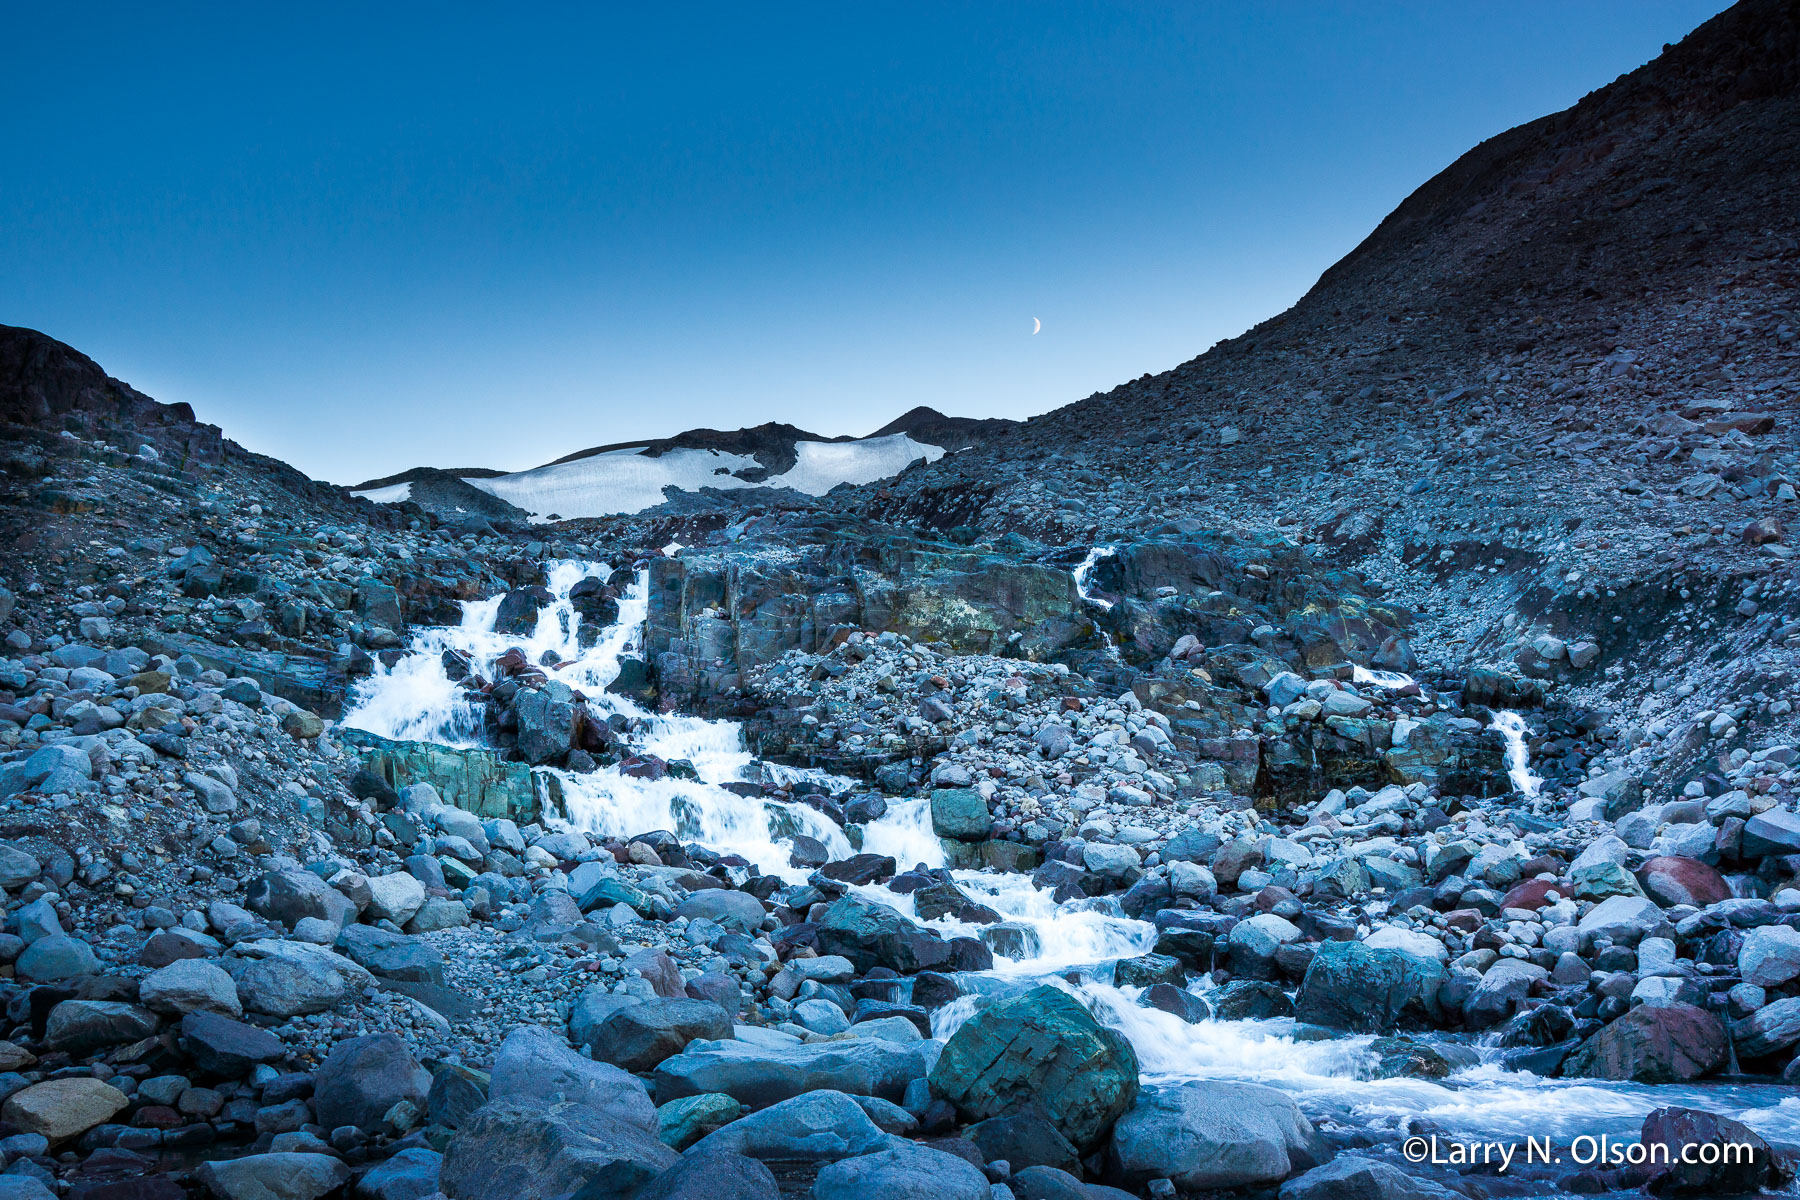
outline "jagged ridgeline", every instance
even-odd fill
[[[1786,531],[1795,501],[1800,259],[1800,17],[1786,0],[1751,0],[1570,109],[1498,135],[1423,185],[1291,310],[1191,361],[1021,424],[914,411],[862,438],[829,439],[777,423],[582,450],[535,469],[417,468],[344,490],[242,449],[184,405],[156,403],[45,333],[0,327],[0,889],[0,1135],[11,1192],[32,1198],[487,1200],[738,1198],[1452,1197],[1747,1194],[1791,1184],[1800,1060],[1800,813],[1795,812],[1800,625]],[[1512,1155],[1504,1172],[1408,1157],[1411,1136]],[[1592,1159],[1597,1138],[1646,1146],[1644,1162]]]

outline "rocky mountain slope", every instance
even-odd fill
[[[43,333],[0,326],[0,1148],[6,1192],[31,1200],[639,1197],[1263,1198],[1748,1194],[1791,1185],[1800,1139],[1800,732],[1795,729],[1797,606],[1785,526],[1795,500],[1800,6],[1748,0],[1574,108],[1491,139],[1427,183],[1289,312],[1181,366],[1015,427],[918,411],[856,443],[771,426],[582,452],[510,486],[486,471],[413,471],[350,494],[241,449],[182,405],[157,404]],[[859,487],[819,487],[835,450],[875,441],[962,451],[904,458]],[[547,521],[627,457],[645,501]],[[1418,1161],[1416,1139],[1509,1147],[1516,1159]],[[1596,1137],[1650,1147],[1647,1162],[1584,1157]]]

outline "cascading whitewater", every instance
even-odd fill
[[[993,971],[962,978],[966,994],[934,1013],[934,1035],[946,1038],[990,999],[1042,984],[1063,988],[1132,1043],[1148,1084],[1217,1079],[1253,1081],[1289,1090],[1308,1113],[1365,1129],[1389,1131],[1415,1117],[1462,1136],[1634,1136],[1646,1112],[1665,1104],[1698,1107],[1736,1118],[1775,1142],[1800,1142],[1800,1100],[1775,1085],[1640,1085],[1542,1079],[1485,1061],[1446,1080],[1372,1079],[1371,1037],[1297,1038],[1292,1019],[1194,1023],[1140,1004],[1142,990],[1113,984],[1113,963],[1152,951],[1156,927],[1125,916],[1110,896],[1059,903],[1021,874],[958,871],[958,886],[1014,926],[1013,955],[997,954]],[[610,767],[587,775],[555,770],[574,826],[620,837],[660,829],[754,860],[761,869],[798,881],[806,873],[787,866],[791,836],[804,832],[843,857],[853,849],[836,825],[805,805],[742,797],[720,785],[744,779],[754,762],[735,723],[651,712],[604,688],[618,677],[622,657],[640,649],[648,596],[647,572],[640,572],[620,602],[620,617],[586,648],[581,645],[581,618],[568,593],[582,578],[610,573],[604,565],[558,561],[547,568],[552,599],[526,638],[494,632],[500,597],[466,603],[458,626],[418,631],[406,656],[359,685],[344,724],[390,738],[465,747],[483,745],[484,706],[450,678],[442,663],[446,650],[467,658],[476,672],[492,678],[499,656],[518,648],[552,680],[583,692],[598,715],[625,717],[637,750],[693,764],[700,780],[635,780]],[[931,828],[928,799],[891,800],[886,817],[865,827],[863,849],[892,856],[902,865],[943,866],[943,851]],[[1525,754],[1523,719],[1515,713],[1498,713],[1494,722],[1508,742],[1508,767],[1521,793],[1537,793]],[[914,900],[877,885],[854,888],[859,895],[915,916]],[[822,772],[762,764],[766,776],[781,782],[833,780]],[[1359,669],[1355,682],[1392,689],[1413,682],[1402,674]],[[947,936],[977,936],[983,927],[947,919],[926,923]],[[1110,547],[1096,547],[1074,574],[1085,599],[1087,577]],[[1203,997],[1212,989],[1204,978],[1189,987]]]
[[[618,678],[623,658],[639,649],[648,606],[648,571],[641,570],[619,601],[619,618],[587,646],[582,646],[582,616],[570,599],[570,590],[584,578],[610,575],[607,565],[558,560],[547,566],[547,588],[553,600],[540,611],[531,634],[524,637],[494,631],[501,597],[465,603],[460,625],[418,631],[406,655],[391,668],[381,668],[357,688],[345,724],[383,737],[465,747],[483,745],[483,704],[449,676],[443,661],[446,652],[466,658],[476,673],[493,679],[499,657],[516,648],[550,679],[582,693],[597,716],[626,718],[636,750],[670,761],[685,760],[694,766],[699,780],[633,778],[610,766],[588,774],[540,767],[558,780],[571,826],[605,835],[628,836],[661,829],[752,861],[763,871],[795,879],[805,874],[788,864],[791,839],[800,834],[819,840],[838,858],[854,852],[841,828],[806,805],[737,795],[721,785],[744,780],[755,759],[744,749],[741,727],[732,722],[650,712],[628,697],[604,690]],[[869,837],[881,845],[907,850],[910,863],[942,864],[942,854],[916,801],[894,805],[894,815],[869,827]],[[842,791],[852,782],[820,772],[770,766],[775,777],[787,782],[805,779]]]
[[[1513,788],[1527,799],[1535,799],[1539,794],[1543,780],[1529,768],[1529,751],[1526,740],[1528,730],[1524,719],[1519,713],[1508,710],[1495,711],[1491,728],[1498,730],[1505,742],[1504,760]]]
[[[1116,552],[1116,548],[1110,545],[1092,547],[1082,562],[1073,569],[1072,573],[1078,594],[1082,600],[1096,605],[1103,609],[1111,609],[1114,602],[1089,593],[1088,580],[1093,570],[1102,559],[1113,556]]]

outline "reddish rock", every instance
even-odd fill
[[[1547,898],[1549,892],[1556,891],[1561,898],[1570,895],[1569,889],[1555,882],[1532,878],[1526,879],[1515,885],[1506,893],[1501,902],[1502,909],[1511,908],[1534,910],[1540,909],[1550,902]]]
[[[1445,914],[1446,926],[1465,932],[1473,932],[1483,926],[1485,919],[1478,909],[1457,909]]]
[[[1720,1021],[1705,1010],[1686,1004],[1638,1007],[1613,1021],[1579,1046],[1562,1065],[1562,1076],[1651,1083],[1687,1082],[1722,1069],[1728,1059],[1726,1032]]]
[[[1696,859],[1678,856],[1658,856],[1648,860],[1636,873],[1636,879],[1646,894],[1663,906],[1686,904],[1701,907],[1731,898],[1730,886],[1716,869]]]
[[[141,1128],[168,1129],[178,1128],[186,1122],[186,1118],[172,1107],[164,1105],[147,1105],[132,1115],[132,1125]]]
[[[1704,1111],[1678,1108],[1659,1108],[1646,1117],[1639,1142],[1646,1147],[1666,1146],[1666,1154],[1653,1154],[1643,1169],[1649,1193],[1658,1196],[1710,1196],[1753,1194],[1784,1183],[1790,1175],[1767,1142],[1740,1122]],[[1685,1157],[1696,1161],[1684,1161],[1683,1149],[1704,1146],[1750,1146],[1751,1152],[1740,1159],[1717,1155],[1720,1161],[1708,1165],[1699,1160],[1712,1156],[1691,1150]]]

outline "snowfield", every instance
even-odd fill
[[[735,473],[759,466],[752,456],[708,450],[678,449],[650,458],[637,449],[623,449],[491,478],[468,478],[463,481],[532,514],[534,523],[635,512],[663,503],[665,486],[693,492],[701,488],[785,487],[819,496],[842,483],[863,484],[894,475],[918,458],[934,461],[945,453],[941,447],[919,442],[904,434],[834,443],[806,441],[797,443],[795,467],[760,484],[738,478]],[[361,493],[378,502],[394,502],[384,495],[409,485]]]
[[[376,503],[401,503],[411,498],[412,482],[404,482],[386,487],[352,492],[353,496],[364,498]]]

